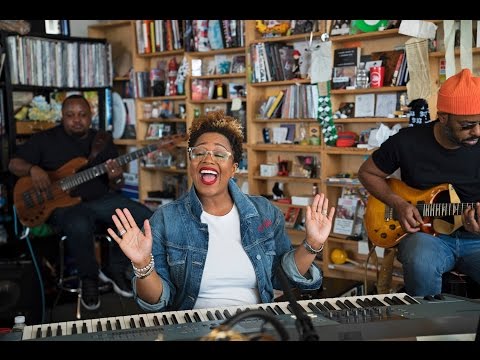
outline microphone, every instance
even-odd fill
[[[304,341],[319,341],[319,337],[314,328],[312,322],[310,318],[303,309],[298,303],[296,299],[288,282],[288,279],[281,265],[279,264],[277,272],[284,292],[288,300],[293,313],[297,317],[295,322],[297,330],[299,333],[299,340]]]
[[[270,323],[274,328],[280,337],[280,341],[288,341],[289,337],[288,333],[279,320],[275,318],[276,317],[262,310],[246,310],[238,313],[225,321],[220,325],[212,330],[211,332],[200,339],[203,341],[271,341],[276,339],[274,337],[264,333],[256,336],[248,337],[231,329],[239,322],[248,318],[256,318],[263,319],[265,323]],[[263,325],[258,328],[261,330],[265,327]]]

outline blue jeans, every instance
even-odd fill
[[[61,229],[62,233],[67,236],[66,245],[67,251],[75,260],[80,278],[97,278],[99,269],[96,261],[94,249],[94,234],[97,226],[111,227],[116,230],[112,218],[111,218],[116,208],[128,208],[140,228],[142,227],[145,219],[149,218],[153,214],[148,208],[141,204],[125,197],[117,193],[108,193],[96,200],[88,201],[69,207],[55,209],[47,222]],[[125,270],[129,263],[127,258],[123,253],[114,240],[114,244],[108,248],[110,249],[108,256],[109,260],[107,266],[109,271],[119,273]]]
[[[471,279],[480,284],[480,236],[464,231],[458,230],[449,235],[442,235],[434,236],[421,232],[410,234],[401,240],[398,246],[398,260],[402,263],[403,267],[405,285],[407,293],[413,296],[418,296],[433,295],[441,293],[442,287],[442,274],[455,268],[459,271],[471,277]]]

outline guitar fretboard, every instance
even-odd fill
[[[417,204],[416,206],[419,211],[423,216],[434,217],[440,217],[457,215],[461,215],[468,207],[475,208],[475,203],[435,203],[431,204]]]
[[[106,173],[107,171],[106,163],[102,163],[82,171],[70,176],[66,177],[58,182],[60,186],[63,191],[68,191],[81,184],[97,177]],[[120,156],[115,159],[120,166],[122,166],[132,161],[144,156],[158,148],[158,146],[152,143],[151,145],[130,153]]]

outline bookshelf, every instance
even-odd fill
[[[112,84],[110,44],[104,39],[96,39],[55,35],[39,35],[32,33],[25,35],[0,31],[0,52],[5,53],[5,59],[0,77],[0,119],[2,120],[1,143],[2,152],[0,182],[2,186],[2,197],[6,197],[6,204],[1,210],[0,223],[6,228],[9,240],[15,238],[13,227],[13,201],[12,196],[15,179],[8,171],[8,163],[15,150],[15,146],[35,132],[44,130],[55,125],[60,116],[59,109],[52,108],[53,99],[60,103],[67,92],[83,92],[94,106],[94,126],[105,129],[108,124],[106,101]],[[40,95],[44,97],[39,104],[36,112],[32,112],[34,101]]]
[[[296,195],[311,196],[314,189],[327,194],[332,206],[336,206],[343,189],[347,186],[354,188],[359,186],[349,183],[327,182],[328,178],[340,173],[354,174],[362,163],[373,151],[359,148],[328,146],[321,137],[320,144],[281,144],[265,143],[263,130],[292,125],[297,135],[306,130],[309,137],[309,130],[319,126],[316,114],[305,113],[301,116],[275,116],[265,119],[258,116],[260,106],[269,98],[290,87],[310,86],[310,79],[304,78],[288,80],[281,78],[258,81],[254,80],[252,57],[256,44],[270,44],[274,48],[279,44],[294,45],[295,43],[321,39],[326,22],[319,21],[320,32],[265,38],[258,33],[255,20],[244,20],[245,44],[241,47],[198,52],[193,49],[168,51],[138,54],[135,20],[119,21],[90,26],[91,33],[110,40],[114,47],[116,39],[132,53],[132,64],[135,71],[148,71],[153,68],[158,60],[176,58],[178,62],[185,55],[190,66],[185,85],[185,95],[170,98],[149,96],[135,99],[137,115],[137,139],[116,139],[117,144],[123,147],[147,144],[144,135],[151,123],[155,123],[156,119],[142,117],[143,105],[157,101],[168,100],[174,101],[176,105],[185,105],[186,119],[170,119],[174,122],[184,121],[187,130],[196,113],[202,113],[216,107],[228,108],[233,102],[227,96],[222,99],[198,98],[193,94],[192,85],[197,82],[245,83],[246,95],[241,97],[240,101],[246,112],[246,142],[244,146],[248,160],[248,171],[236,175],[240,186],[247,182],[250,194],[260,194],[272,197],[275,183],[281,183],[287,196]],[[338,248],[345,250],[353,261],[363,262],[367,259],[365,253],[359,250],[359,243],[342,235],[332,233],[318,262],[327,277],[363,280],[364,270],[351,264],[334,264],[330,259],[331,250]],[[395,49],[402,46],[409,37],[399,34],[398,28],[375,32],[330,37],[333,49],[351,47],[359,47],[362,55]],[[277,164],[279,160],[287,160],[293,166],[298,156],[311,156],[316,158],[315,174],[309,177],[290,176],[261,176],[260,164]],[[336,110],[343,102],[353,102],[358,94],[400,94],[407,91],[405,86],[386,86],[377,88],[331,90],[332,110]],[[351,117],[335,120],[335,125],[341,125],[345,131],[353,131],[357,133],[376,126],[379,122],[391,127],[398,123],[405,127],[408,122],[405,118],[370,117],[359,118]],[[186,177],[180,169],[140,168],[140,198],[145,201],[148,191],[159,188],[161,178],[168,173],[178,173]],[[242,54],[246,56],[246,71],[237,73],[209,74],[207,63],[214,62],[216,57],[231,59]],[[432,94],[428,99],[431,118],[435,118],[436,90],[439,84],[438,79],[439,62],[445,54],[440,50],[429,54]],[[304,232],[297,229],[287,229],[293,244],[298,245],[303,240]],[[286,212],[291,206],[300,208],[300,219],[304,212],[304,206],[286,204],[273,199],[273,203]],[[114,85],[129,81],[128,77],[116,75]],[[369,269],[368,279],[374,281],[377,274]],[[403,283],[401,277],[393,276],[394,285]],[[205,70],[193,74],[194,63]],[[401,270],[401,265],[395,260],[394,267],[395,274]],[[477,48],[473,50],[474,56],[479,53]],[[434,21],[440,27],[442,22]]]

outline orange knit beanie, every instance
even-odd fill
[[[458,115],[480,115],[480,77],[473,77],[471,71],[468,69],[463,69],[462,71],[446,80],[439,90],[437,102],[437,111]]]

